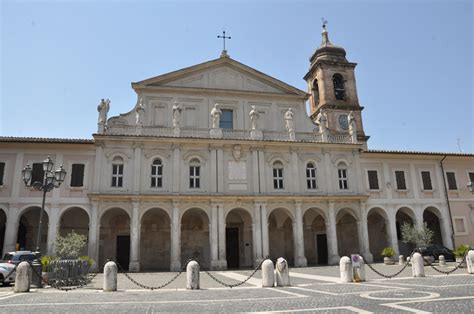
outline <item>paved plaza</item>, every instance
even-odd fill
[[[119,273],[117,292],[101,292],[102,277],[100,273],[90,285],[84,288],[67,292],[59,291],[53,288],[33,289],[31,293],[14,294],[11,287],[0,288],[0,313],[49,312],[53,313],[100,312],[128,313],[133,312],[274,312],[326,312],[337,313],[356,312],[360,313],[381,312],[405,312],[470,313],[474,307],[474,275],[468,275],[465,268],[457,270],[452,275],[442,275],[429,267],[425,267],[426,278],[412,278],[410,266],[394,279],[382,278],[366,267],[367,281],[363,283],[340,284],[338,266],[291,268],[291,287],[277,288],[261,288],[261,274],[259,270],[248,282],[237,288],[226,288],[209,277],[205,272],[201,272],[201,290],[184,290],[186,277],[184,273],[164,289],[150,291],[138,287],[123,275]],[[133,278],[143,284],[157,286],[169,280],[175,273],[138,273],[130,274]],[[246,278],[252,271],[212,271],[218,279],[227,283],[235,283]],[[377,269],[385,274],[396,273],[402,267],[376,264]],[[452,265],[442,269],[448,271]]]

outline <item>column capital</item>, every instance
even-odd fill
[[[303,204],[302,200],[296,200],[294,201],[295,205],[296,208],[300,208],[301,210],[302,202]]]

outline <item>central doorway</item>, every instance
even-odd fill
[[[130,256],[130,235],[118,235],[116,239],[116,257],[117,261],[122,268],[126,270],[130,269],[129,268]]]
[[[328,263],[328,254],[327,239],[327,235],[325,234],[317,234],[316,239],[317,244],[318,264],[327,265]]]
[[[237,227],[230,227],[226,228],[226,251],[227,267],[230,268],[237,268],[240,266],[239,261],[239,228]]]

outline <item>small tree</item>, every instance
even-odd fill
[[[55,242],[56,250],[57,255],[62,259],[77,259],[79,256],[81,251],[85,246],[87,242],[86,236],[78,234],[73,231],[72,232],[63,237],[58,235]]]
[[[432,242],[434,236],[434,232],[427,226],[426,222],[423,223],[422,227],[418,229],[414,226],[406,222],[404,222],[401,228],[402,238],[403,243],[410,243],[414,245],[418,248],[420,247],[429,246]]]

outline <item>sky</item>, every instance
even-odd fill
[[[91,138],[97,127],[97,106],[101,98],[111,99],[110,116],[128,112],[136,104],[136,95],[131,88],[131,83],[217,58],[222,50],[222,41],[216,38],[224,28],[232,39],[227,41],[227,50],[232,58],[298,88],[306,91],[306,82],[302,79],[309,67],[309,58],[321,42],[321,17],[327,19],[330,42],[345,47],[349,61],[358,63],[356,75],[359,100],[362,107],[365,133],[370,136],[368,147],[374,149],[455,152],[474,153],[473,22],[473,2],[468,0],[434,1],[262,1],[113,1],[109,0],[43,1],[24,1],[0,0],[0,106],[0,136]]]

